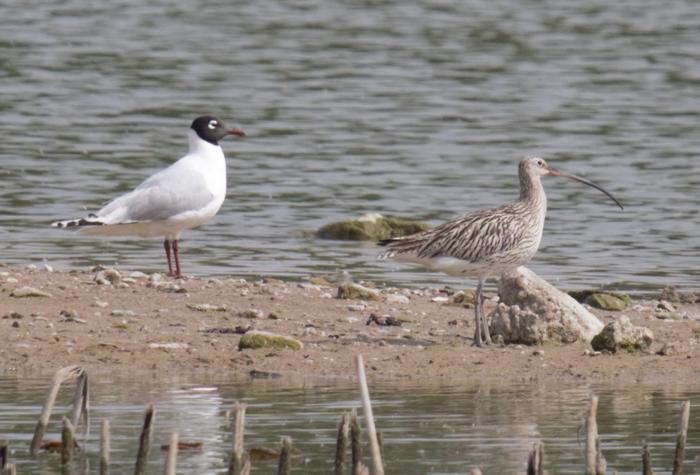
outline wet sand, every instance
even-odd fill
[[[624,313],[635,324],[651,328],[656,339],[648,353],[596,354],[587,344],[497,345],[481,349],[472,346],[473,310],[451,302],[454,289],[424,288],[396,288],[377,286],[380,300],[337,299],[337,285],[316,278],[311,282],[288,282],[275,279],[249,281],[236,277],[199,277],[174,280],[164,276],[122,270],[119,274],[99,273],[102,284],[96,282],[97,271],[55,271],[43,268],[0,266],[0,372],[51,371],[70,364],[84,365],[91,371],[128,372],[136,370],[155,370],[162,372],[210,371],[244,377],[300,376],[306,378],[354,376],[354,354],[363,353],[369,378],[418,380],[427,382],[492,380],[520,382],[525,381],[689,382],[700,380],[700,303],[674,303],[673,318],[659,318],[657,299],[635,299],[627,311],[617,312],[590,309],[605,323]],[[240,332],[250,328],[294,337],[303,343],[302,350],[278,349],[238,350]],[[398,319],[400,326],[367,325],[370,315]],[[18,297],[27,286],[48,295]],[[495,307],[495,296],[491,294],[486,311]]]

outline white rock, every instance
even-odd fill
[[[603,323],[568,294],[560,291],[525,267],[520,267],[503,275],[500,280],[499,291],[501,302],[490,316],[491,322],[490,327],[492,336],[501,335],[507,343],[539,344],[549,340],[568,343],[580,340],[588,342],[603,329]]]

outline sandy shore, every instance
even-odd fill
[[[418,379],[433,382],[495,379],[503,381],[560,381],[682,382],[700,381],[699,304],[676,303],[675,318],[657,318],[657,300],[635,300],[629,310],[614,312],[592,310],[604,323],[623,313],[635,324],[649,327],[656,337],[650,352],[633,354],[592,354],[586,344],[527,346],[515,345],[472,348],[473,310],[451,303],[449,289],[380,288],[380,300],[337,299],[337,286],[319,279],[312,282],[287,282],[274,279],[254,281],[226,277],[173,280],[164,276],[122,271],[119,279],[107,273],[114,283],[98,284],[95,271],[54,271],[50,269],[0,266],[0,371],[52,371],[64,365],[80,364],[93,371],[125,372],[142,369],[169,372],[208,370],[247,377],[253,372],[310,377],[348,377],[354,372],[354,354],[363,353],[370,378]],[[238,350],[241,331],[250,328],[296,337],[304,346],[302,350],[276,349]],[[369,315],[396,317],[401,326],[366,325]],[[19,297],[28,287],[48,295]],[[493,299],[486,304],[489,312],[495,304]]]

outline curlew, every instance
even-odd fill
[[[215,216],[223,203],[226,193],[226,164],[223,151],[218,142],[228,135],[246,136],[240,128],[228,128],[219,120],[210,116],[202,116],[195,119],[188,130],[189,152],[171,165],[149,177],[132,191],[114,199],[97,212],[82,218],[54,222],[51,226],[61,228],[79,228],[83,234],[111,236],[121,236],[134,235],[144,237],[163,236],[166,256],[170,276],[181,277],[178,240],[182,231],[200,226]],[[171,259],[171,244],[174,257],[174,267]]]
[[[496,277],[531,260],[540,245],[547,206],[547,200],[540,178],[546,175],[560,176],[575,180],[597,189],[605,194],[623,210],[622,204],[606,190],[588,180],[551,167],[542,157],[524,158],[519,164],[520,197],[518,201],[493,209],[476,211],[445,223],[432,229],[401,238],[383,240],[378,243],[388,248],[378,258],[416,263],[429,269],[443,272],[453,276],[469,276],[477,278],[475,301],[475,324],[474,345],[479,347],[492,342],[483,307],[483,286],[487,278]]]

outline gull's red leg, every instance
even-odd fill
[[[169,272],[168,273],[169,276],[173,276],[171,257],[170,242],[167,238],[164,241],[164,246],[167,259]],[[176,254],[176,260],[177,258],[177,252]],[[174,248],[176,249],[175,245]]]
[[[174,239],[172,245],[174,253],[174,257],[175,261],[176,269],[175,277],[181,277],[181,273],[179,257],[178,244],[178,239]]]

